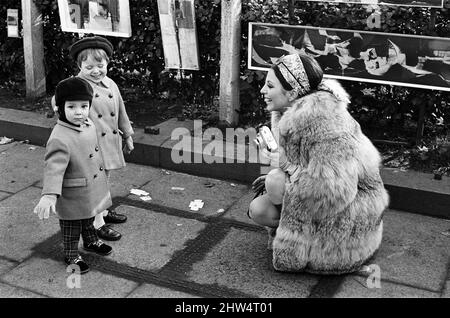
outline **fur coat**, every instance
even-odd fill
[[[286,186],[280,220],[273,243],[273,266],[278,271],[301,271],[324,274],[341,274],[355,271],[377,251],[381,242],[383,226],[382,215],[389,202],[389,198],[379,173],[380,155],[369,139],[363,134],[358,123],[354,120],[347,110],[349,96],[336,80],[324,80],[321,85],[321,89],[296,100],[290,108],[281,116],[273,112],[272,125],[275,130],[279,129],[280,144],[284,149],[288,160],[296,169]]]

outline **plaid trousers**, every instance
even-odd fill
[[[95,229],[93,225],[94,217],[88,219],[74,220],[59,220],[60,222],[61,232],[63,237],[64,255],[70,259],[74,258],[78,256],[78,246],[81,234],[84,244],[89,244],[98,241],[98,237]]]

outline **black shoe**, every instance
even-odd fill
[[[125,215],[116,213],[114,210],[108,210],[108,214],[103,218],[106,224],[107,223],[122,223],[126,222],[127,218]]]
[[[96,230],[98,237],[99,237],[105,240],[112,241],[116,241],[120,239],[122,235],[117,231],[112,229],[109,227],[105,225],[103,225],[103,226]]]
[[[89,244],[83,244],[83,248],[87,251],[96,253],[104,256],[110,254],[112,251],[112,247],[104,243],[100,240],[97,241]]]
[[[79,274],[83,274],[89,272],[90,269],[87,263],[85,263],[81,256],[76,256],[78,257],[70,259],[67,257],[66,256],[64,260],[67,265],[74,265],[78,266],[78,268],[78,269],[73,269],[75,268],[72,269],[74,273],[78,273],[78,270],[79,268]]]

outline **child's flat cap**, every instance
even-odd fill
[[[109,41],[105,38],[98,36],[95,36],[91,37],[86,37],[79,40],[70,46],[69,49],[70,56],[75,60],[76,60],[78,53],[85,49],[92,48],[97,48],[105,50],[106,54],[110,57],[112,55],[113,51],[113,46],[110,41]]]

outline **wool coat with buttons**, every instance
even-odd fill
[[[53,129],[46,146],[45,163],[42,195],[49,194],[57,194],[56,211],[59,218],[65,220],[76,220],[90,218],[110,207],[112,203],[101,153],[98,146],[96,130],[92,121],[87,118],[86,125],[78,127],[59,120]]]
[[[105,167],[108,170],[120,169],[125,166],[125,161],[123,151],[122,138],[126,138],[134,134],[134,132],[127,114],[123,100],[118,87],[112,79],[105,77],[100,83],[95,83],[86,77],[80,72],[78,76],[88,81],[94,90],[94,94],[89,117],[94,123],[96,127],[100,150],[103,156]]]

